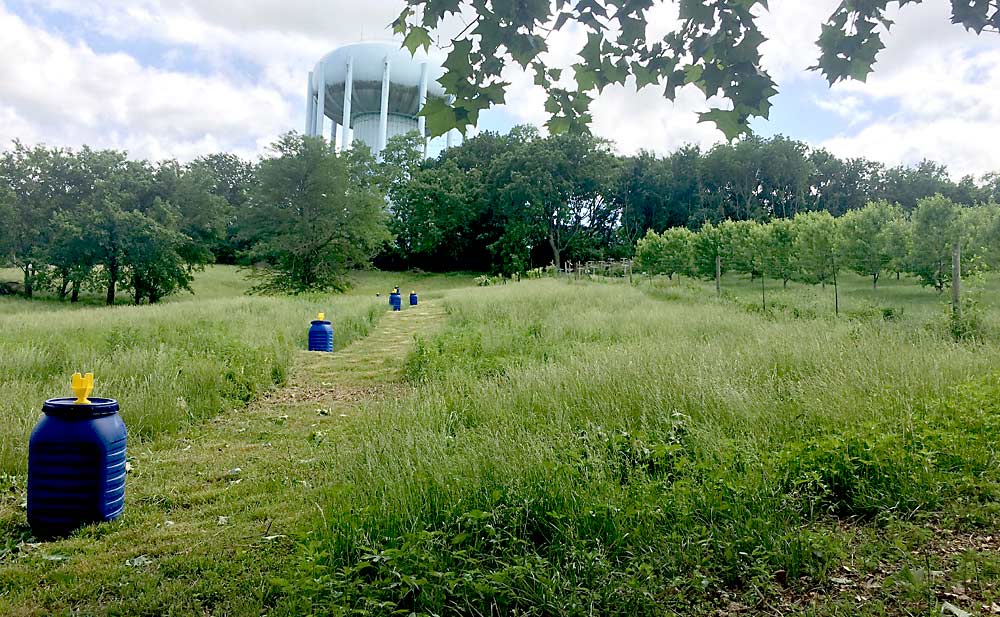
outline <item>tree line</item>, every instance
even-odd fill
[[[791,218],[779,218],[766,223],[750,220],[725,220],[718,225],[708,222],[697,233],[683,227],[670,228],[659,234],[651,230],[637,243],[634,269],[653,275],[680,275],[715,280],[718,287],[722,273],[737,272],[756,278],[781,280],[785,286],[791,280],[820,284],[836,284],[838,273],[845,269],[870,278],[874,288],[885,274],[910,273],[922,283],[941,292],[951,283],[954,247],[960,248],[962,271],[1000,269],[1000,206],[994,203],[963,208],[947,196],[937,194],[918,200],[912,212],[885,200],[874,201],[835,218],[829,211],[800,212]]]
[[[256,165],[231,154],[214,154],[183,164],[170,160],[154,163],[130,160],[123,151],[82,149],[74,150],[17,144],[0,158],[0,265],[19,268],[21,284],[4,284],[0,291],[17,291],[28,297],[43,289],[76,303],[82,291],[100,292],[108,305],[115,304],[124,288],[133,303],[155,303],[167,295],[190,288],[193,272],[210,263],[259,264],[256,289],[294,291],[342,287],[347,271],[367,265],[388,239],[381,168],[365,149],[339,157],[321,140],[290,134],[282,137]]]
[[[586,134],[541,135],[533,127],[517,127],[505,135],[487,131],[424,162],[415,156],[386,155],[385,164],[394,168],[387,186],[390,198],[390,228],[397,240],[375,260],[381,267],[489,271],[509,274],[540,266],[632,256],[637,242],[651,230],[657,233],[679,227],[694,231],[729,220],[767,222],[810,212],[825,212],[836,218],[876,200],[897,204],[903,213],[913,212],[921,199],[939,194],[963,206],[1000,201],[1000,173],[952,181],[945,166],[926,160],[914,166],[889,166],[863,158],[841,159],[822,149],[780,136],[768,139],[753,137],[707,149],[689,145],[663,157],[644,151],[632,156],[616,156],[610,143]],[[396,139],[388,151],[394,153],[410,152],[404,139]]]
[[[293,291],[343,288],[348,270],[373,264],[384,269],[462,270],[511,274],[550,264],[630,257],[649,231],[717,229],[726,221],[768,223],[794,220],[803,213],[823,213],[840,218],[873,202],[895,203],[903,214],[915,213],[921,200],[937,195],[964,206],[1000,201],[1000,173],[953,182],[943,166],[927,161],[912,167],[890,167],[864,159],[843,159],[783,137],[746,139],[705,150],[690,145],[663,157],[645,151],[633,156],[618,156],[609,142],[586,134],[541,135],[534,127],[519,126],[504,134],[485,132],[424,161],[415,135],[392,138],[379,158],[361,144],[338,154],[324,140],[291,133],[280,138],[257,163],[221,152],[188,163],[135,161],[119,151],[30,147],[17,143],[0,157],[0,264],[21,270],[17,290],[31,297],[39,288],[76,302],[82,291],[98,292],[112,305],[125,292],[133,303],[152,302],[189,287],[193,272],[209,263],[253,265],[259,291]]]

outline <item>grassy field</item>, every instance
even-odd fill
[[[249,285],[240,270],[218,266],[198,275],[193,286],[195,294],[180,294],[157,306],[123,306],[110,309],[88,301],[77,306],[45,296],[33,301],[0,297],[0,391],[4,392],[0,409],[8,427],[0,437],[0,473],[23,473],[27,467],[23,451],[44,399],[70,395],[69,376],[74,372],[95,372],[98,393],[113,393],[119,400],[134,443],[204,420],[226,409],[240,407],[269,388],[285,380],[292,350],[303,344],[309,320],[322,310],[335,321],[337,346],[344,345],[365,334],[383,310],[389,285],[406,283],[431,292],[457,284],[463,277],[399,276],[365,272],[356,277],[355,292],[348,296],[311,295],[292,298],[250,297],[243,295]],[[376,290],[382,290],[382,298],[375,298]]]
[[[180,298],[161,307],[7,312],[0,316],[0,329],[21,328],[4,351],[3,383],[22,406],[6,415],[25,419],[18,429],[4,432],[8,490],[0,501],[0,612],[17,614],[939,614],[944,601],[975,613],[988,612],[1000,601],[1000,307],[996,279],[983,280],[978,338],[956,343],[949,333],[941,297],[908,281],[886,281],[876,293],[863,278],[844,277],[840,318],[833,317],[832,289],[769,287],[769,309],[759,309],[759,286],[727,276],[725,298],[716,300],[712,285],[690,281],[539,282],[468,288],[472,277],[363,276],[349,295],[335,298],[202,298],[224,276],[234,294],[241,288],[229,270],[210,271],[195,298]],[[102,392],[146,392],[130,402],[125,420],[139,429],[124,520],[82,530],[67,540],[35,545],[23,523],[23,445],[42,398],[61,393],[66,372],[93,360]],[[349,321],[350,346],[328,357],[296,352],[305,322],[320,305]],[[375,293],[397,283],[423,293],[419,307],[388,315]],[[133,332],[126,340],[157,341],[108,355],[113,331]],[[247,392],[224,378],[235,364],[262,387]],[[202,395],[200,411],[189,417],[177,412],[176,398]],[[206,364],[203,385],[185,369],[193,357]],[[7,370],[8,348],[25,357],[16,370]],[[254,398],[274,382],[285,382],[262,399]]]

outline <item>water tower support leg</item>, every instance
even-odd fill
[[[315,120],[314,135],[319,136],[323,136],[323,124],[325,116],[325,97],[326,93],[325,72],[325,66],[321,63],[319,66],[319,73],[317,81],[317,96]]]
[[[315,114],[315,101],[313,89],[313,72],[310,71],[308,76],[307,93],[306,101],[307,99],[306,119],[305,134],[308,136],[313,134],[313,125]]]
[[[426,62],[421,64],[421,73],[418,98],[418,111],[421,113],[426,103],[428,79],[428,67]],[[423,116],[418,116],[418,132],[420,136],[423,148],[423,158],[427,158],[428,152],[428,141],[426,137],[426,118]]]
[[[347,66],[343,110],[341,144],[341,150],[346,151],[351,145],[349,137],[353,83],[353,60],[349,58]]]
[[[381,102],[378,145],[378,151],[380,155],[387,143],[389,90],[390,84],[390,61],[387,55],[384,61],[384,66],[381,93]]]

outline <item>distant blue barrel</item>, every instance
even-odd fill
[[[390,294],[390,305],[393,311],[401,311],[401,294],[397,291],[395,291]]]
[[[27,495],[27,519],[34,533],[40,537],[54,537],[68,534],[83,524],[113,520],[121,515],[124,508],[126,465],[126,427],[120,415],[118,402],[112,399],[91,398],[89,404],[76,404],[74,398],[48,399],[43,406],[44,414],[32,433],[29,444]]]
[[[332,352],[334,348],[334,332],[330,321],[317,319],[312,321],[308,335],[308,351]]]
[[[416,292],[411,292],[410,296],[409,297],[409,302],[411,306],[417,306],[418,304],[418,296]]]

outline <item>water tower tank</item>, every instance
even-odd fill
[[[336,143],[339,124],[341,148],[349,147],[354,140],[362,141],[375,153],[381,153],[390,137],[416,132],[424,136],[424,153],[428,149],[424,118],[417,115],[426,100],[447,97],[437,80],[443,73],[443,56],[420,49],[413,55],[396,41],[368,41],[340,47],[324,56],[309,75],[306,116],[306,135],[317,136],[323,135],[324,117],[332,120],[330,142]],[[448,133],[448,146],[453,142],[453,132]]]

